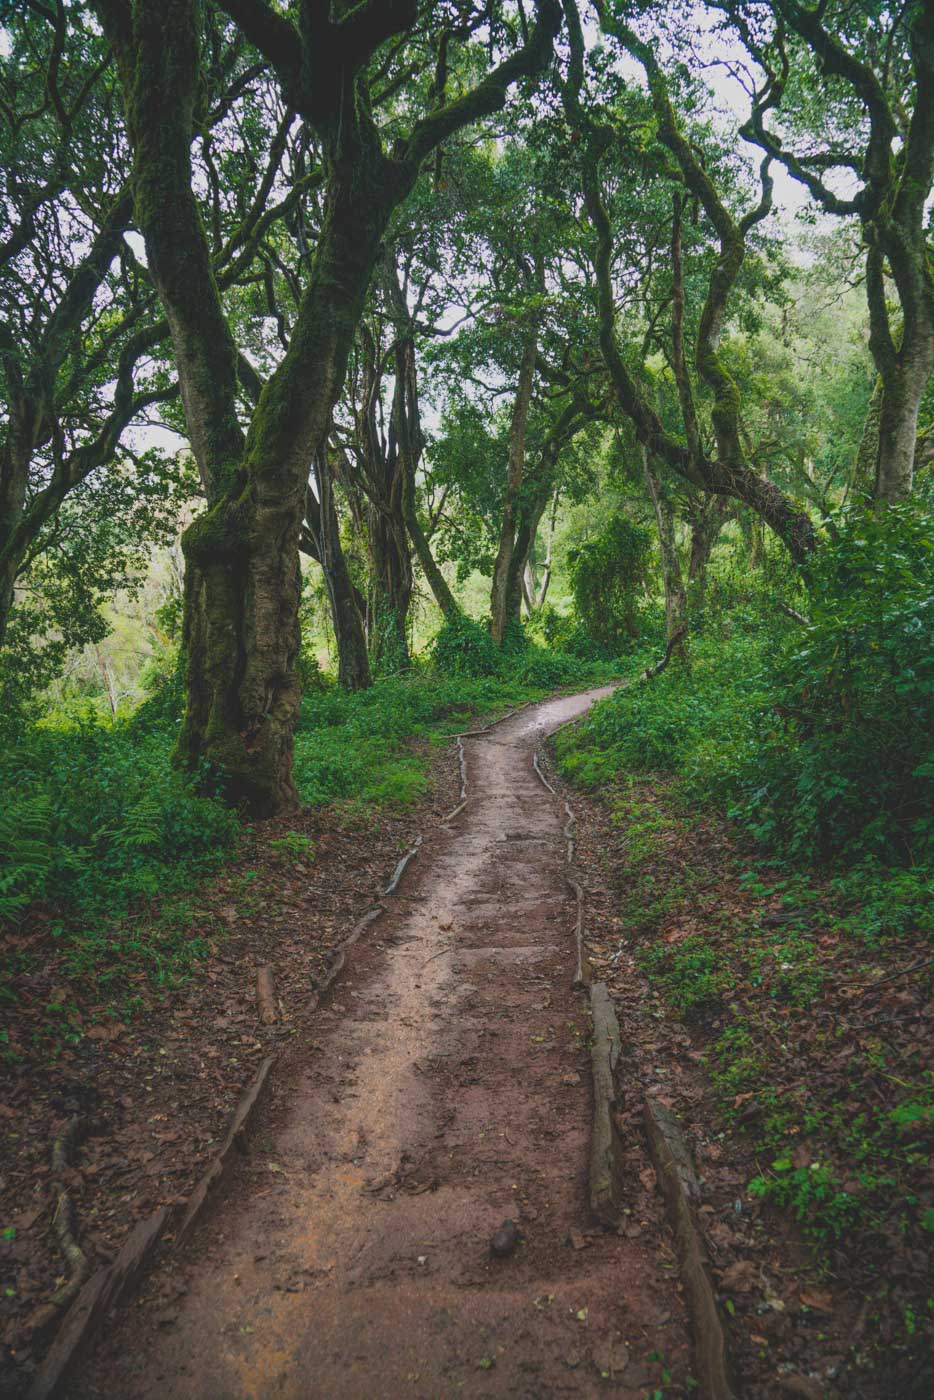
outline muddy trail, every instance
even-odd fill
[[[229,1191],[191,1238],[166,1256],[146,1290],[162,1304],[127,1308],[66,1390],[71,1397],[196,1397],[200,1400],[282,1397],[572,1396],[686,1394],[691,1365],[688,1328],[672,1247],[659,1211],[636,1229],[603,1229],[592,1217],[587,1177],[594,1118],[588,998],[573,988],[575,901],[567,882],[563,800],[547,792],[532,764],[543,738],[606,692],[595,691],[530,708],[465,744],[469,801],[448,828],[431,834],[388,913],[366,936],[314,1021],[314,1040],[291,1053]],[[510,1219],[520,1238],[501,1239],[503,1258],[491,1251],[490,1239]]]

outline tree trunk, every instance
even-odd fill
[[[494,643],[503,645],[510,621],[519,616],[521,568],[517,573],[513,563],[525,454],[526,431],[534,381],[538,339],[538,325],[536,319],[529,329],[524,346],[510,428],[507,469],[507,478],[499,545],[491,584],[491,630]]]
[[[386,259],[386,294],[396,319],[398,334],[395,350],[395,385],[392,420],[399,475],[399,504],[402,520],[416,557],[443,616],[447,619],[458,616],[460,609],[446,580],[432,553],[429,540],[418,519],[416,504],[416,479],[423,448],[414,335],[412,318],[400,280],[395,256]]]
[[[715,544],[730,512],[730,502],[726,497],[708,496],[699,499],[690,518],[691,534],[688,575],[688,590],[691,609],[700,614],[705,606],[707,567]]]
[[[326,191],[320,236],[285,356],[259,395],[244,445],[237,418],[237,350],[211,271],[208,247],[192,188],[191,146],[199,94],[199,7],[191,0],[143,0],[131,7],[114,0],[100,0],[102,16],[117,59],[134,159],[135,215],[146,242],[148,265],[170,325],[191,444],[212,495],[210,509],[188,529],[183,542],[187,567],[185,641],[188,659],[188,707],[177,753],[191,768],[218,773],[230,800],[243,801],[258,817],[278,811],[298,800],[291,776],[293,737],[301,700],[297,673],[300,537],[310,464],[323,448],[377,255],[392,213],[411,191],[425,158],[455,130],[502,107],[515,79],[541,71],[550,59],[561,13],[554,0],[538,0],[539,21],[527,44],[457,100],[434,109],[386,154],[370,105],[365,69],[377,48],[415,23],[415,5],[361,6],[338,24],[320,6],[302,5],[300,28],[272,5],[236,6],[236,22],[276,71],[285,99],[320,136]],[[339,583],[334,605],[343,618],[346,610]],[[323,511],[323,537],[331,529]]]
[[[366,636],[361,596],[351,577],[341,543],[339,522],[333,498],[333,481],[326,455],[323,451],[316,457],[314,473],[317,495],[308,490],[306,512],[308,540],[305,547],[321,566],[329,601],[338,659],[338,679],[341,686],[351,692],[366,688],[371,684]]]
[[[883,504],[893,504],[907,499],[911,494],[913,485],[919,414],[922,397],[934,365],[934,335],[929,346],[916,348],[915,354],[888,374],[883,375],[883,390],[878,419],[878,440],[875,477],[875,500]]]
[[[10,547],[10,541],[0,539],[0,649],[4,643],[14,603],[16,581],[22,562],[22,555]]]
[[[519,526],[516,532],[507,585],[507,624],[520,621],[525,576],[529,569],[529,563],[538,528],[547,501],[548,481],[525,506],[520,508]],[[534,597],[530,592],[527,597],[528,611],[532,613],[535,603]]]
[[[459,617],[461,610],[454,595],[433,555],[430,544],[418,519],[414,503],[414,471],[410,482],[407,471],[405,516],[406,524],[419,564],[441,612],[445,619]]]
[[[653,504],[657,525],[665,598],[667,641],[672,644],[672,656],[681,661],[686,661],[688,653],[685,627],[687,616],[687,598],[675,535],[675,519],[673,510],[664,495],[647,450],[642,446],[641,453],[644,477]]]
[[[401,501],[395,507],[393,490],[389,494],[388,509],[372,506],[369,512],[368,540],[372,580],[375,594],[371,635],[371,649],[377,662],[394,670],[406,666],[409,661],[407,623],[413,588],[413,576],[410,546],[401,511]]]
[[[251,423],[242,471],[214,508],[189,528],[184,541],[186,557],[204,576],[205,602],[198,610],[203,622],[186,630],[191,696],[180,746],[190,763],[205,759],[225,772],[230,797],[243,797],[257,815],[280,810],[296,800],[291,778],[292,737],[301,700],[296,671],[300,586],[298,546],[305,506],[309,464],[324,443],[391,204],[372,200],[379,173],[367,169],[366,152],[356,164],[333,173],[322,232],[288,352],[264,388]],[[341,683],[353,690],[370,683],[368,671],[358,652],[358,616],[339,541],[327,476],[321,521],[337,636],[344,639],[339,659]]]
[[[882,378],[877,375],[867,408],[862,434],[853,467],[851,482],[852,489],[861,496],[867,497],[873,493],[879,455],[879,431],[884,393]]]
[[[546,551],[541,581],[532,593],[535,610],[543,609],[546,600],[552,574],[553,550],[556,521],[560,497],[560,488],[556,488],[553,495],[548,527]]]

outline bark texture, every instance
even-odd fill
[[[870,322],[870,347],[879,377],[881,398],[875,427],[874,494],[880,505],[904,500],[912,490],[917,450],[918,415],[922,396],[934,367],[934,279],[929,252],[925,210],[934,177],[934,7],[925,0],[898,11],[897,24],[905,27],[894,43],[908,42],[913,81],[903,93],[887,74],[892,36],[863,51],[825,23],[824,6],[801,5],[800,0],[775,0],[773,7],[781,22],[766,48],[746,28],[744,40],[767,74],[771,107],[778,107],[794,60],[785,35],[792,33],[809,47],[823,79],[832,79],[860,111],[865,135],[855,151],[842,153],[836,147],[799,156],[764,124],[765,106],[757,107],[742,133],[779,161],[827,213],[859,219],[867,251],[866,283]],[[843,196],[825,182],[825,172],[845,169],[856,175],[858,187],[852,196]],[[899,305],[895,317],[889,309],[886,277],[893,283]]]
[[[499,542],[491,588],[491,634],[496,645],[503,645],[511,618],[518,619],[521,596],[521,579],[525,564],[524,558],[514,567],[516,532],[525,461],[527,426],[534,382],[538,334],[537,320],[534,316],[525,336],[509,432],[506,486]]]
[[[662,489],[660,481],[647,452],[643,447],[641,453],[644,479],[653,505],[656,521],[665,594],[666,626],[667,641],[672,647],[675,658],[687,660],[687,595],[676,541],[674,512]]]
[[[306,504],[305,526],[302,533],[302,547],[321,567],[328,597],[338,659],[338,681],[343,688],[351,692],[367,688],[371,682],[364,618],[365,602],[354,585],[340,539],[340,526],[333,495],[333,474],[325,450],[316,456],[314,471],[314,487],[309,487]]]

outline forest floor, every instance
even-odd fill
[[[854,1240],[817,1253],[775,1206],[746,1192],[759,1163],[741,1119],[761,1109],[758,1086],[738,1089],[731,1119],[708,1054],[712,1035],[674,1013],[642,957],[648,939],[669,950],[725,910],[734,936],[752,899],[781,919],[788,910],[774,893],[744,888],[723,829],[700,821],[675,836],[662,791],[641,793],[642,809],[571,796],[578,823],[576,874],[585,889],[586,928],[595,975],[610,984],[621,1022],[625,1209],[618,1232],[597,1228],[588,1210],[587,1163],[592,1121],[588,1001],[572,988],[574,907],[566,884],[563,802],[544,791],[530,760],[549,730],[589,704],[589,696],[547,702],[467,742],[469,806],[447,829],[438,822],[457,802],[456,755],[439,753],[429,800],[395,819],[313,813],[256,830],[236,872],[219,876],[203,899],[210,956],[196,986],[152,1008],[143,1032],[101,1019],[103,1033],[69,1052],[52,1075],[23,1073],[4,1104],[15,1131],[3,1175],[20,1223],[2,1247],[19,1272],[6,1337],[13,1354],[3,1394],[21,1394],[42,1341],[28,1327],[59,1268],[48,1222],[48,1143],[70,1112],[93,1125],[69,1175],[85,1246],[104,1261],[137,1216],[185,1197],[216,1146],[231,1106],[265,1053],[280,1052],[270,1094],[229,1187],[186,1245],[165,1242],[156,1268],[66,1392],[73,1397],[292,1397],[589,1396],[602,1392],[667,1400],[697,1394],[677,1263],[642,1130],[645,1094],[677,1110],[687,1127],[705,1192],[699,1210],[744,1395],[756,1399],[925,1395],[905,1352],[879,1325],[893,1311],[864,1302],[880,1253],[860,1266]],[[366,934],[319,1009],[308,1015],[309,990],[324,976],[329,952],[372,899],[417,831],[426,841],[382,919]],[[802,1075],[847,1077],[820,1042],[803,1039],[785,1059]],[[255,971],[275,965],[281,1022],[265,1029],[256,1016]],[[519,1225],[519,1244],[508,1258],[492,1257],[489,1239],[507,1218]],[[649,831],[652,861],[637,879],[630,857]],[[893,1250],[888,1291],[918,1263]],[[710,969],[699,965],[687,980],[699,986]],[[652,885],[670,900],[650,910]]]
[[[924,1107],[933,1060],[930,946],[921,934],[885,941],[886,910],[876,911],[881,930],[875,941],[866,937],[873,911],[843,902],[830,881],[764,868],[740,831],[712,810],[685,807],[670,779],[658,775],[609,784],[594,799],[572,794],[577,821],[577,870],[587,892],[591,975],[606,982],[617,1004],[629,1086],[622,1122],[638,1136],[643,1096],[648,1093],[676,1112],[687,1133],[704,1195],[697,1216],[728,1319],[730,1347],[746,1396],[798,1396],[813,1400],[919,1400],[934,1393],[930,1233],[917,1224],[933,1204],[930,1113]],[[902,1106],[891,1111],[894,1085],[905,1091]]]

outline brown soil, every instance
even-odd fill
[[[280,1061],[271,1103],[228,1195],[185,1247],[165,1253],[136,1304],[88,1360],[69,1395],[233,1400],[237,1397],[556,1396],[688,1394],[689,1361],[685,1318],[659,1201],[639,1174],[648,1166],[635,1141],[630,1156],[632,1203],[619,1233],[594,1228],[586,1204],[591,1110],[586,1000],[572,989],[574,904],[565,881],[562,802],[546,793],[532,768],[532,753],[549,730],[590,704],[595,692],[530,709],[468,744],[469,804],[450,830],[431,834],[392,911],[368,933],[307,1036]],[[490,1239],[507,1218],[519,1225],[520,1243],[505,1257],[493,1257]]]

